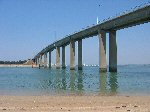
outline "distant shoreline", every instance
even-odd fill
[[[28,65],[30,64],[0,64],[0,68],[3,67],[32,67],[32,64]],[[150,66],[150,64],[125,64],[123,65],[116,65],[119,66]],[[100,65],[83,65],[84,67],[88,66],[91,67],[95,67]],[[33,63],[33,67],[40,67],[38,65],[34,64]],[[51,65],[54,66],[55,68],[55,65]],[[77,65],[76,64],[76,66],[77,66]]]
[[[0,67],[32,67],[32,65],[19,64],[0,64]],[[33,67],[38,67],[35,65],[33,65]]]

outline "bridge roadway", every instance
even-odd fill
[[[109,33],[109,71],[112,72],[117,72],[117,50],[116,35],[116,31],[122,29],[138,25],[142,24],[147,23],[150,21],[150,5],[147,5],[145,6],[119,16],[112,19],[110,19],[98,24],[87,28],[73,34],[67,36],[62,39],[55,42],[50,45],[49,45],[37,54],[34,58],[35,62],[40,66],[42,65],[42,57],[44,54],[44,67],[47,67],[48,64],[47,59],[47,54],[49,51],[49,67],[51,67],[51,53],[55,48],[56,50],[56,68],[60,68],[61,67],[60,62],[60,47],[62,47],[62,68],[65,68],[65,46],[69,45],[70,43],[70,69],[75,69],[75,42],[78,41],[78,69],[82,69],[82,39],[88,38],[91,37],[98,35],[99,39],[99,63],[100,71],[107,71],[106,49],[106,33]]]

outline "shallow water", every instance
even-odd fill
[[[61,69],[59,70],[54,68],[50,69],[46,69],[42,68],[41,69],[35,68],[11,68],[7,67],[3,68],[0,68],[0,95],[150,95],[150,65],[130,65],[126,66],[118,66],[118,72],[116,73],[100,73],[98,67],[84,67],[82,71],[74,70],[76,71],[70,71],[69,68],[63,70]]]

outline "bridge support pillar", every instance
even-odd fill
[[[37,58],[36,61],[36,66],[39,65],[39,58]]]
[[[35,60],[34,58],[34,62],[37,66],[38,59],[37,57]]]
[[[109,37],[110,35],[109,40],[109,72],[117,72],[117,47],[116,36],[116,32],[117,31],[114,30],[110,31]]]
[[[45,52],[44,55],[44,68],[47,68],[47,52]]]
[[[82,70],[82,39],[80,40],[78,40],[78,70]]]
[[[39,60],[39,69],[42,65],[42,55],[41,53]]]
[[[63,69],[66,68],[65,61],[65,46],[62,46],[62,67]]]
[[[99,37],[99,51],[100,49],[99,54],[99,62],[100,72],[107,72],[107,67],[106,54],[106,32],[104,31],[100,31],[98,35]]]
[[[49,51],[49,68],[51,68],[51,51]]]
[[[56,47],[56,69],[60,69],[60,47]]]
[[[40,65],[39,64],[39,58],[37,56],[36,61],[36,66]]]
[[[70,70],[75,70],[75,41],[72,40],[70,43]]]

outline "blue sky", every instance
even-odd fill
[[[111,17],[130,9],[136,6],[149,2],[150,0],[0,0],[0,60],[22,60],[32,58],[41,50],[48,45],[59,39],[63,38],[64,36],[72,33],[93,24],[96,24],[96,18],[98,17],[100,21],[109,17]],[[145,24],[137,26],[122,30],[117,31],[118,60],[118,64],[150,64],[150,33],[149,31],[150,27],[150,23]],[[99,64],[98,41],[98,37],[94,37],[83,40],[83,63],[90,64]],[[68,65],[70,60],[69,53],[69,45],[66,48],[66,58],[67,58],[66,62]],[[55,49],[52,53],[52,62],[55,63]],[[107,49],[108,47],[108,41],[107,42]],[[108,40],[108,34],[106,39]]]

